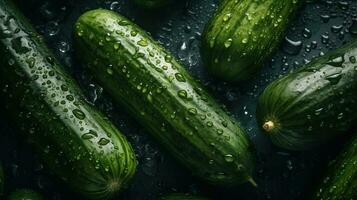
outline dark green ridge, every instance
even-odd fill
[[[77,192],[89,199],[106,199],[111,197],[127,186],[135,172],[136,162],[133,150],[125,138],[106,117],[86,102],[76,83],[65,71],[46,46],[43,40],[25,18],[9,0],[0,0],[0,80],[1,108],[14,125],[20,131],[19,137],[31,144],[46,164],[48,169],[59,177],[67,185]]]
[[[193,79],[181,65],[143,30],[124,17],[114,12],[102,9],[98,9],[83,14],[76,23],[75,44],[78,54],[78,58],[86,64],[86,68],[91,71],[94,76],[111,96],[134,117],[184,165],[191,170],[193,174],[213,184],[226,185],[233,185],[249,181],[253,182],[251,176],[254,164],[253,148],[246,134],[237,122],[225,113],[222,109],[197,81]]]

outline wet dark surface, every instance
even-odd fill
[[[327,163],[339,150],[345,139],[336,140],[325,147],[307,152],[289,152],[273,146],[267,137],[259,131],[255,119],[255,107],[257,97],[269,82],[306,62],[357,37],[357,23],[352,26],[352,19],[357,20],[357,1],[314,1],[301,9],[286,34],[288,39],[297,42],[294,46],[286,40],[258,74],[250,81],[232,85],[214,79],[205,72],[199,53],[200,36],[204,26],[216,8],[218,0],[190,0],[186,2],[180,1],[166,9],[154,12],[150,12],[139,9],[126,0],[115,1],[93,0],[62,1],[58,0],[19,0],[20,7],[46,40],[53,51],[66,67],[76,78],[85,92],[89,101],[102,109],[128,138],[135,148],[139,163],[137,174],[131,187],[118,198],[132,200],[156,199],[163,194],[178,191],[204,195],[213,199],[225,199],[256,200],[260,199],[289,200],[307,199],[321,177]],[[87,10],[100,7],[115,10],[130,18],[148,31],[182,62],[193,75],[202,81],[218,101],[226,105],[228,109],[245,127],[257,150],[258,155],[255,179],[259,186],[255,188],[248,184],[230,188],[219,188],[207,185],[194,178],[165,152],[156,141],[119,106],[114,104],[110,98],[88,73],[82,72],[82,67],[75,59],[72,44],[72,32],[75,21],[80,14]],[[8,124],[6,114],[0,113],[0,156],[6,171],[6,193],[18,188],[32,188],[44,194],[48,200],[83,199],[70,191],[53,177],[28,147],[15,137],[15,132]]]

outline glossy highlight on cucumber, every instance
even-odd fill
[[[202,36],[201,53],[205,66],[212,75],[225,81],[234,82],[250,79],[255,73],[261,69],[264,63],[278,46],[289,23],[300,6],[300,0],[262,0],[258,1],[244,0],[222,0],[214,16],[206,26]]]
[[[108,199],[127,186],[134,174],[136,166],[136,160],[132,148],[125,138],[106,117],[86,102],[80,90],[75,82],[65,71],[46,46],[43,40],[16,7],[9,0],[0,0],[0,84],[1,104],[5,114],[19,131],[18,139],[28,142],[41,157],[49,170],[60,178],[68,186],[88,199]]]
[[[220,185],[234,185],[249,181],[254,182],[251,176],[254,165],[253,148],[245,132],[238,123],[223,110],[195,79],[190,76],[183,66],[178,62],[143,30],[124,17],[114,12],[102,9],[85,12],[78,20],[75,26],[75,45],[79,58],[107,92],[159,141],[177,159],[195,175],[213,184]]]
[[[257,117],[258,123],[275,144],[281,147],[292,150],[307,150],[325,143],[340,134],[344,134],[349,131],[357,120],[357,64],[356,60],[357,56],[357,41],[355,40],[340,48],[332,51],[321,57],[314,60],[305,66],[303,66],[294,72],[288,74],[270,84],[261,95],[259,98],[257,109]]]

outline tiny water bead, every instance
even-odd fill
[[[81,120],[84,120],[86,117],[84,113],[82,113],[84,112],[78,109],[74,109],[73,111],[73,115],[77,118]]]
[[[228,48],[232,45],[233,40],[234,39],[230,38],[226,40],[224,44],[225,47]]]
[[[106,145],[111,141],[105,138],[101,138],[98,142],[99,145],[104,146]]]

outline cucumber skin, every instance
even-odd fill
[[[207,199],[202,197],[194,196],[188,194],[174,193],[176,194],[171,194],[163,197],[159,200],[209,200]]]
[[[256,72],[260,70],[264,63],[278,46],[284,35],[285,29],[288,27],[290,19],[294,16],[295,12],[300,6],[299,0],[263,0],[259,1],[243,0],[223,0],[214,16],[206,26],[202,36],[201,53],[203,61],[209,72],[214,76],[225,81],[232,82],[243,81],[251,78]],[[276,16],[272,18],[269,16]]]
[[[10,1],[0,0],[0,54],[2,58],[0,62],[0,87],[1,101],[7,115],[20,131],[19,139],[25,140],[31,144],[50,170],[74,190],[89,199],[104,199],[109,198],[121,188],[125,188],[135,172],[136,162],[132,148],[125,138],[114,126],[110,121],[94,108],[87,103],[73,79],[69,76],[47,48],[43,40],[35,31],[25,18]]]
[[[11,193],[7,199],[8,200],[43,200],[42,196],[36,192],[31,190],[25,189],[20,189]]]
[[[321,183],[318,190],[315,195],[312,199],[315,200],[350,200],[357,199],[357,135],[356,132],[349,144],[348,144],[333,162],[331,162],[327,171],[327,175]]]
[[[133,0],[136,4],[146,9],[156,9],[161,8],[168,5],[168,4],[172,3],[172,0]]]
[[[220,106],[214,101],[175,59],[152,39],[147,33],[124,17],[108,10],[98,9],[83,14],[76,23],[75,45],[78,53],[78,58],[82,60],[109,94],[134,117],[164,146],[184,165],[195,175],[213,184],[232,185],[244,182],[251,178],[251,173],[253,169],[253,163],[252,146],[244,132],[236,122],[224,112]]]
[[[5,179],[3,169],[1,161],[0,163],[0,197],[3,195],[4,191],[4,181]]]
[[[257,109],[257,116],[258,124],[261,125],[268,121],[273,121],[277,127],[268,133],[274,143],[281,147],[292,150],[307,150],[325,143],[337,135],[347,132],[357,120],[357,92],[357,64],[355,60],[357,57],[357,40],[336,50],[330,52],[295,71],[271,83],[259,97]]]

